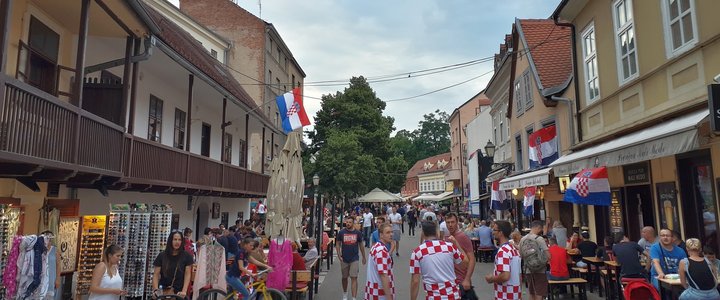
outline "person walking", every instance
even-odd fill
[[[366,261],[365,249],[363,245],[362,237],[361,233],[353,228],[354,222],[352,219],[345,219],[345,225],[346,227],[337,234],[337,240],[336,249],[338,257],[341,263],[342,278],[343,300],[347,300],[347,293],[348,277],[351,281],[351,288],[352,300],[356,300],[358,286],[357,279],[359,271],[359,267],[358,262],[360,258],[359,253],[360,251],[362,255],[362,264],[365,265]]]
[[[391,300],[395,299],[395,289],[393,272],[392,270],[394,262],[391,255],[386,246],[386,244],[391,242],[393,233],[392,227],[388,224],[383,224],[378,226],[380,240],[371,247],[370,254],[370,259],[367,265],[367,281],[365,287],[365,300]]]
[[[184,249],[184,240],[181,232],[175,231],[168,236],[165,250],[156,257],[153,263],[154,269],[154,273],[152,285],[154,294],[171,295],[176,295],[183,298],[187,296],[188,287],[189,287],[192,270],[193,258]]]
[[[679,298],[680,300],[701,299],[720,299],[720,294],[717,289],[717,271],[709,260],[705,257],[701,256],[701,244],[698,239],[692,238],[687,240],[685,244],[689,257],[681,260],[679,268],[679,273],[681,285],[685,288]]]
[[[540,300],[547,296],[548,292],[548,278],[546,274],[547,268],[546,266],[551,256],[547,245],[544,238],[540,236],[543,226],[542,221],[533,221],[531,224],[531,232],[520,240],[519,246],[521,257],[525,262],[524,274],[528,284],[530,299],[535,299]]]
[[[503,300],[516,299],[521,299],[520,271],[521,265],[521,259],[518,252],[509,242],[509,237],[512,230],[510,223],[505,220],[499,220],[495,222],[493,231],[495,239],[497,239],[501,246],[498,250],[495,260],[495,269],[493,273],[485,276],[486,282],[494,284],[494,289],[495,299]]]
[[[407,214],[408,224],[409,231],[408,232],[410,236],[415,236],[415,228],[417,225],[417,215],[418,213],[415,207],[411,206]]]
[[[372,224],[374,216],[373,215],[370,211],[370,209],[366,207],[365,210],[364,214],[362,215],[363,221],[363,240],[366,246],[370,248],[370,236],[372,232]]]
[[[97,264],[93,270],[90,288],[90,294],[88,300],[116,300],[120,299],[120,296],[124,296],[128,293],[123,288],[123,280],[118,271],[118,264],[124,251],[119,246],[112,244],[103,251],[102,261]]]
[[[391,222],[392,226],[393,235],[392,239],[396,245],[395,250],[395,251],[396,256],[399,256],[399,242],[401,238],[401,231],[402,217],[397,211],[397,207],[393,207],[392,212],[389,216],[390,224]]]
[[[458,217],[455,213],[448,213],[445,218],[449,233],[448,237],[446,239],[449,243],[449,238],[452,237],[457,241],[456,245],[461,248],[467,257],[468,263],[467,265],[463,265],[459,264],[455,265],[454,269],[456,277],[456,283],[461,285],[460,296],[462,297],[467,293],[470,298],[477,299],[472,284],[471,279],[475,266],[475,259],[472,241],[470,239],[460,228]]]
[[[401,222],[400,225],[402,234],[406,233],[405,232],[404,230],[405,216],[407,212],[407,210],[405,206],[400,206],[396,205],[396,212],[400,214],[401,218]]]
[[[454,266],[457,264],[468,265],[468,260],[462,248],[457,246],[457,240],[453,237],[448,237],[449,243],[443,240],[437,239],[437,223],[429,221],[425,221],[421,223],[423,236],[427,239],[412,251],[410,258],[410,274],[412,275],[410,292],[411,294],[410,300],[416,300],[419,291],[419,287],[421,279],[426,293],[426,300],[443,299],[460,299],[459,287],[456,281]]]
[[[266,206],[261,199],[258,202],[257,209],[257,213],[260,219],[261,223],[261,224],[265,224],[266,220],[267,207]]]
[[[662,229],[660,232],[660,242],[653,245],[650,249],[650,258],[653,266],[651,269],[651,281],[659,292],[659,284],[658,279],[664,278],[666,274],[677,274],[680,261],[683,259],[687,258],[685,251],[673,243],[673,233],[668,229]],[[616,256],[620,256],[617,252]]]

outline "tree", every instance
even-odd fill
[[[419,122],[419,128],[415,134],[416,136],[414,143],[418,151],[423,151],[421,158],[424,158],[448,152],[450,151],[450,127],[448,123],[449,115],[445,112],[438,110],[433,113],[425,114],[422,121]]]

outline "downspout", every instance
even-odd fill
[[[555,96],[551,96],[551,100],[561,102],[565,102],[569,106],[568,109],[568,120],[571,130],[571,147],[576,145],[575,134],[575,123],[573,120],[573,100],[566,98]]]
[[[580,105],[579,78],[578,74],[577,57],[576,34],[576,29],[573,23],[561,22],[558,20],[560,11],[565,7],[569,0],[563,0],[558,7],[552,14],[552,18],[556,26],[569,27],[571,31],[571,50],[572,56],[573,78],[574,89],[575,99],[575,115],[578,117],[575,119],[577,130],[577,143],[583,141],[582,128],[580,121],[580,110],[579,112]],[[555,97],[552,97],[554,101]],[[573,145],[575,144],[573,141]]]
[[[144,40],[143,44],[146,50],[141,54],[134,56],[130,58],[130,62],[134,63],[147,60],[152,56],[154,48],[156,44],[156,40],[154,36],[150,36]],[[107,69],[123,65],[125,64],[125,58],[118,59],[102,63],[91,66],[85,67],[85,74],[88,74]]]

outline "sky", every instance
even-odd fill
[[[374,0],[359,1],[355,0],[267,0],[261,2],[262,10],[258,7],[259,0],[232,0],[248,11],[273,24],[306,74],[304,92],[304,104],[309,116],[314,117],[322,102],[314,98],[344,90],[349,85],[327,86],[313,86],[313,82],[332,80],[348,80],[355,75],[369,77],[405,73],[457,64],[490,57],[497,53],[505,35],[510,33],[515,18],[548,18],[561,0],[396,0],[392,1]],[[485,88],[492,75],[493,62],[490,61],[431,75],[384,82],[370,83],[380,100],[390,100],[416,96],[447,87],[484,74],[478,78],[445,90],[409,100],[388,102],[384,114],[394,118],[396,130],[406,129],[411,131],[417,128],[424,115],[438,109],[449,113]]]

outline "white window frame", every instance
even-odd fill
[[[674,22],[670,19],[669,0],[661,0],[662,2],[661,6],[663,15],[663,27],[665,35],[666,55],[667,58],[671,58],[683,53],[696,45],[698,41],[698,31],[696,7],[695,0],[689,0],[690,8],[685,13],[681,12],[675,22],[681,22],[682,17],[688,14],[691,14],[691,22],[693,35],[693,39],[686,42],[676,49],[673,49],[673,39],[671,25]],[[681,30],[681,35],[683,31]]]
[[[590,104],[599,99],[600,99],[600,87],[598,66],[597,51],[596,37],[593,38],[592,43],[592,51],[589,51],[586,46],[586,38],[590,35],[596,36],[594,26],[594,22],[590,22],[586,27],[581,34],[581,38],[583,51],[583,65],[584,73],[583,71],[586,100],[587,98],[586,104]],[[595,73],[595,78],[590,78],[588,66],[590,62],[594,62]],[[597,89],[597,94],[593,97],[591,97],[591,93],[590,82],[595,80]]]
[[[515,112],[515,117],[518,118],[522,115],[523,115],[525,110],[524,103],[525,105],[525,100],[522,95],[521,91],[523,91],[521,81],[522,83],[522,76],[519,78],[517,78],[513,86],[514,91],[515,105],[516,103]]]
[[[632,0],[614,0],[611,7],[613,19],[614,38],[616,46],[617,64],[617,69],[619,85],[623,85],[639,76],[639,63],[637,47],[638,47],[637,36],[634,29],[634,9]],[[622,43],[621,44],[620,34],[627,33],[632,32],[634,43],[634,49],[628,52],[625,57],[629,57],[631,52],[635,54],[635,73],[631,73],[627,78],[624,77],[623,68]],[[621,26],[619,26],[619,19],[617,13],[617,7],[622,3],[626,3],[626,10],[625,12],[628,17],[627,22]],[[628,14],[627,8],[630,9]]]
[[[522,78],[522,82],[521,86],[525,104],[525,112],[534,106],[534,100],[532,96],[531,80],[530,75],[530,71],[529,69],[523,74]]]

